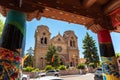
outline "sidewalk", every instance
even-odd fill
[[[94,74],[92,73],[88,73],[86,74],[82,74],[70,75],[59,76],[59,77],[64,78],[71,77],[84,76]],[[32,78],[29,80],[34,80],[36,78]]]
[[[71,75],[59,76],[64,78],[67,77],[72,77],[81,76],[93,74],[94,73],[88,73],[84,74],[79,74]]]
[[[60,76],[58,77],[65,78],[70,77],[81,76],[79,75],[66,75],[64,76]],[[33,80],[38,78],[30,78],[30,80]]]

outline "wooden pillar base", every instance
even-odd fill
[[[26,25],[26,17],[24,13],[14,10],[10,10],[7,15],[6,22],[5,20],[5,25],[3,31],[1,39],[0,50],[0,80],[21,80],[21,76],[22,70],[21,72],[22,66],[22,60],[25,43],[25,39]]]
[[[98,38],[100,50],[101,59],[102,63],[103,76],[103,80],[120,80],[120,76],[118,72],[117,59],[116,61],[115,53],[113,47],[112,42],[109,31],[107,30],[101,30],[103,31],[99,31],[98,34]]]

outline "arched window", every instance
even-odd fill
[[[75,41],[73,37],[71,37],[70,44],[71,47],[75,47]]]
[[[47,44],[47,38],[45,36],[44,40],[44,44]]]
[[[75,47],[75,41],[74,40],[70,40],[70,45],[71,47]]]
[[[60,37],[59,39],[58,37],[58,41],[61,41]]]
[[[44,33],[43,31],[43,35],[46,35],[45,31]]]
[[[72,40],[70,40],[70,45],[72,48]]]
[[[41,44],[47,44],[47,38],[46,37],[42,37],[40,40]]]
[[[70,62],[70,67],[74,66],[73,65],[73,62]]]
[[[73,39],[73,47],[75,47],[75,41]]]
[[[41,40],[41,44],[43,44],[44,38],[42,36]]]

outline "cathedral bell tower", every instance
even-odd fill
[[[78,47],[78,43],[77,39],[78,39],[74,32],[70,30],[67,31],[63,33],[65,34],[63,36],[67,44],[67,49],[68,47],[67,51],[68,49],[69,61],[69,66],[72,67],[76,67],[78,64],[79,52]]]
[[[38,26],[35,32],[35,55],[34,53],[35,57],[35,62],[34,63],[35,67],[42,69],[44,68],[46,63],[45,58],[46,52],[47,54],[48,47],[50,43],[50,37],[51,33],[49,32],[49,28],[47,26],[41,25],[39,26]]]

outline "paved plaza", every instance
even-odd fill
[[[74,75],[62,76],[60,77],[63,77],[64,80],[94,80],[94,74],[92,73],[88,73],[84,75]]]
[[[61,76],[59,76],[65,80],[94,80],[94,73],[88,73],[84,75],[71,75]],[[33,80],[35,79],[31,79],[29,80]]]

